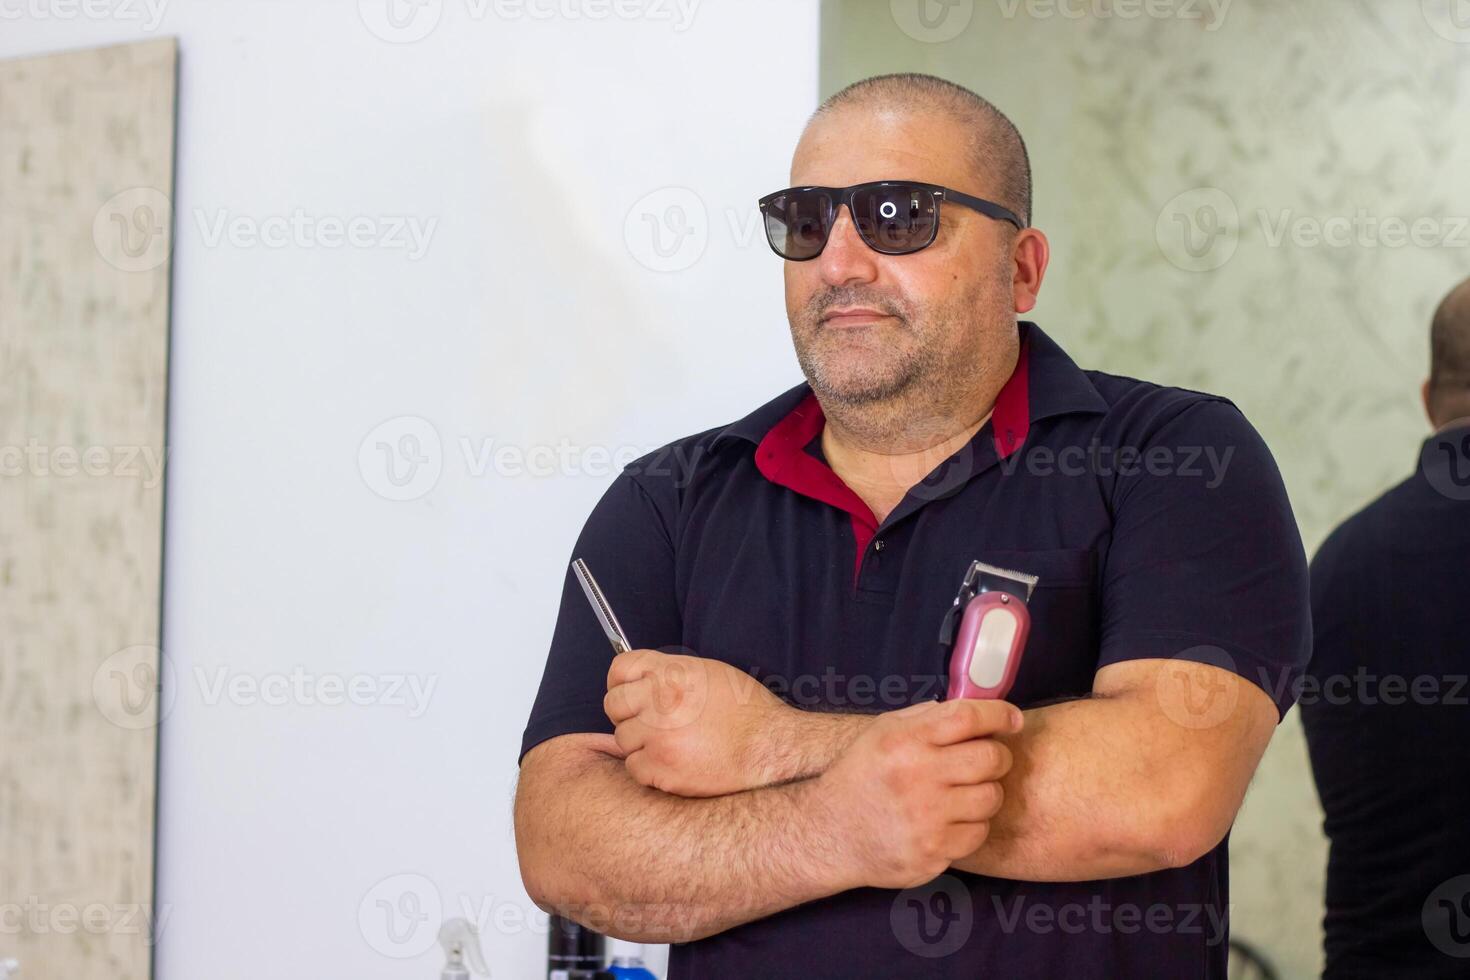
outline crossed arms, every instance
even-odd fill
[[[1076,881],[1132,875],[1187,865],[1212,849],[1227,833],[1279,716],[1265,691],[1221,667],[1179,660],[1144,659],[1112,664],[1097,671],[1091,697],[1023,711],[1001,701],[926,702],[877,715],[823,713],[791,707],[746,673],[720,661],[639,649],[613,659],[604,704],[615,734],[571,734],[549,739],[525,754],[515,805],[515,830],[523,881],[537,905],[633,942],[681,942],[702,938],[797,905],[857,887],[907,888],[927,882],[951,867],[989,876],[1035,881]]]

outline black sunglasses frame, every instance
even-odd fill
[[[763,218],[772,217],[781,222],[781,216],[771,214],[768,209],[774,200],[785,195],[801,192],[826,192],[838,203],[821,246],[813,255],[802,258],[791,258],[778,251],[767,226],[766,235],[768,244],[775,254],[787,261],[809,261],[820,256],[829,239],[842,206],[846,206],[856,225],[856,211],[852,205],[857,194],[866,191],[891,188],[913,188],[932,193],[935,198],[935,214],[931,234],[922,244],[898,250],[883,248],[876,244],[858,227],[859,236],[868,247],[881,254],[890,255],[912,254],[926,248],[936,240],[941,222],[942,203],[950,201],[994,219],[1009,222],[1021,231],[1026,226],[1015,213],[1000,204],[939,185],[910,180],[883,180],[866,182],[841,188],[818,185],[808,185],[785,188],[759,198],[758,206]]]

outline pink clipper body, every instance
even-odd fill
[[[1003,699],[1009,694],[1020,666],[1032,621],[1026,603],[1037,580],[1034,576],[986,565],[974,561],[955,604],[963,608],[949,660],[947,698]]]

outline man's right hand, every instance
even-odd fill
[[[951,863],[975,852],[985,842],[991,819],[1004,801],[1000,781],[1013,764],[1010,749],[992,736],[1019,733],[1024,720],[1019,709],[1004,701],[959,700],[943,702],[925,702],[879,716],[819,778],[833,821],[834,845],[858,875],[857,885],[902,889],[926,883],[945,871]]]

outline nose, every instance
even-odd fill
[[[861,239],[848,207],[844,203],[838,210],[834,225],[827,242],[817,260],[824,283],[830,286],[873,282],[878,276],[877,254]]]

